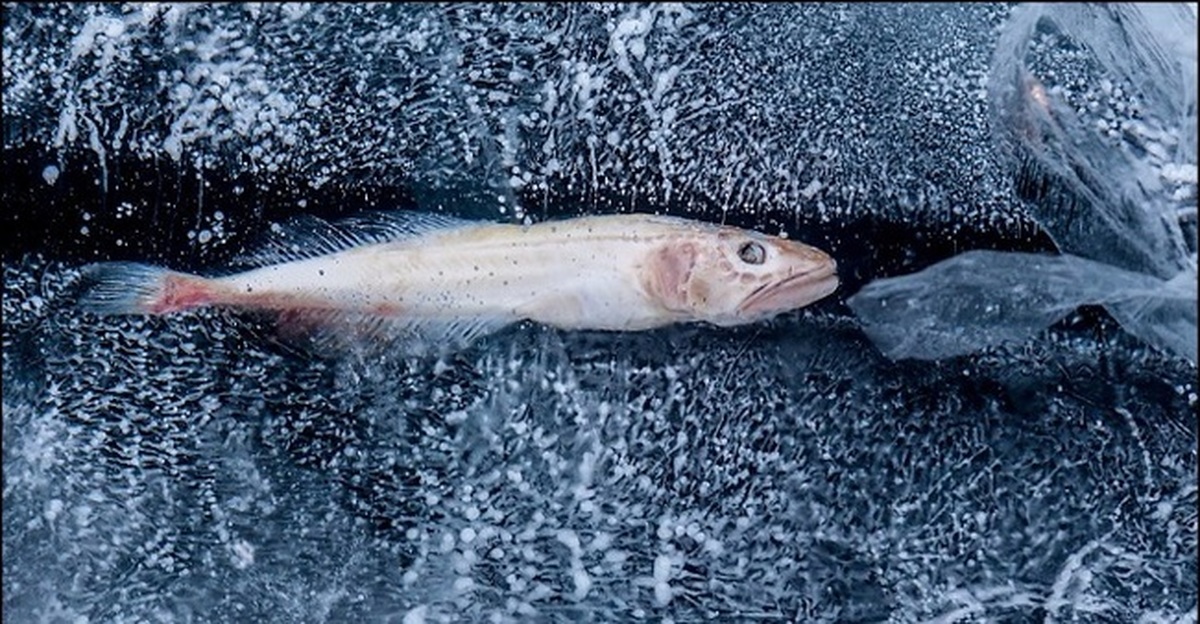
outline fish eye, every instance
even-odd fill
[[[743,244],[738,250],[738,255],[741,260],[749,264],[756,265],[763,264],[766,258],[766,249],[758,242],[751,241]]]

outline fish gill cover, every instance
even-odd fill
[[[1195,325],[1195,291],[1156,298],[1181,307],[1129,310],[1106,285],[1156,294],[1195,267],[1195,13],[1185,8],[842,5],[173,5],[18,4],[4,6],[4,203],[11,232],[4,260],[4,618],[14,621],[246,621],[781,620],[785,621],[1186,620],[1196,609],[1196,367],[1154,332]],[[789,234],[832,252],[845,284],[836,298],[771,323],[732,330],[691,327],[622,336],[515,327],[432,368],[386,356],[324,358],[296,352],[250,320],[215,311],[170,318],[97,319],[73,308],[71,294],[82,260],[152,260],[187,268],[217,268],[272,222],[297,213],[334,217],[365,208],[414,208],[503,221],[649,209]],[[879,329],[952,331],[956,350],[929,361],[890,360]],[[869,316],[843,302],[869,282],[904,275],[915,315]],[[1044,267],[1025,295],[1011,287],[1033,267]],[[999,258],[966,280],[983,249]],[[1014,315],[988,305],[1045,305]],[[971,295],[945,307],[942,291]]]

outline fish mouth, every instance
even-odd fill
[[[738,314],[748,316],[767,316],[806,306],[834,292],[839,284],[835,263],[829,262],[813,269],[792,275],[782,281],[766,284],[753,291],[737,308]]]

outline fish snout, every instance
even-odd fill
[[[781,257],[787,269],[776,273],[776,277],[749,294],[738,306],[737,311],[746,321],[773,316],[780,313],[806,306],[834,292],[839,284],[836,261],[824,251],[802,243],[788,241],[782,250]]]
[[[780,278],[787,280],[804,275],[808,275],[818,279],[837,275],[837,262],[826,252],[816,247],[796,241],[785,240],[780,243],[780,260],[787,270]]]

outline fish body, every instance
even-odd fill
[[[826,253],[808,245],[747,230],[670,217],[637,214],[584,217],[525,226],[464,221],[418,213],[393,213],[382,219],[337,226],[291,228],[289,240],[276,243],[256,260],[263,266],[219,277],[201,277],[138,264],[114,263],[94,265],[85,272],[91,284],[81,303],[95,312],[161,314],[209,306],[276,311],[285,319],[327,326],[370,327],[372,332],[419,335],[427,341],[466,340],[517,321],[528,320],[564,329],[635,331],[684,322],[702,321],[724,326],[750,323],[811,303],[837,289],[836,264]]]

